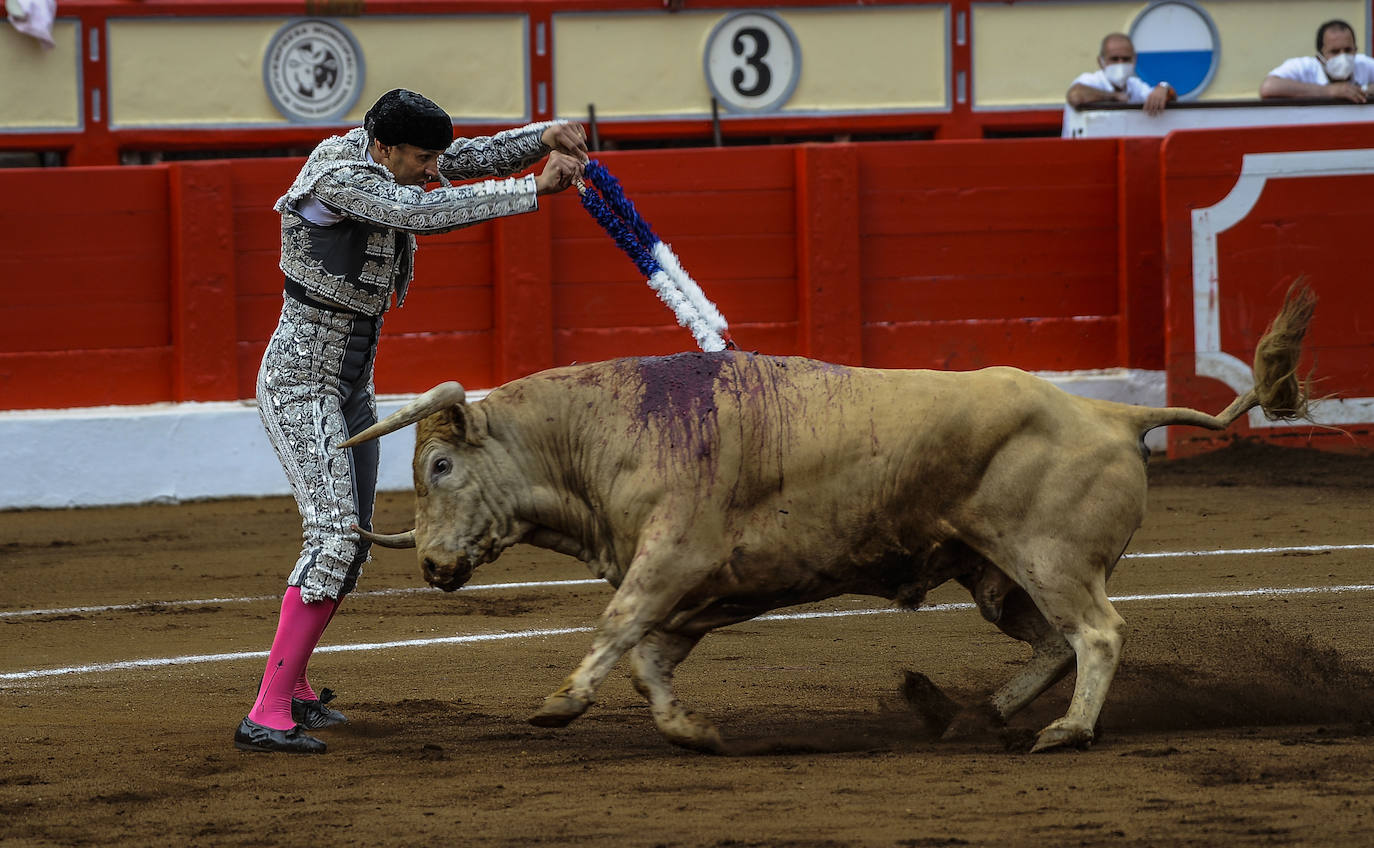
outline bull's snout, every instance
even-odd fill
[[[432,557],[426,556],[421,559],[422,571],[424,578],[429,584],[448,592],[454,591],[464,585],[471,576],[471,568],[461,568],[458,563],[442,565]]]

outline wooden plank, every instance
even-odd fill
[[[669,309],[643,281],[636,282],[557,285],[553,287],[553,311],[558,329],[654,325],[673,318]],[[772,278],[756,280],[735,280],[702,288],[729,323],[768,320],[796,322],[798,311],[795,280]]]
[[[865,235],[878,235],[907,233],[996,232],[1011,230],[1045,231],[1055,233],[1073,230],[1094,230],[1115,225],[1118,213],[1116,186],[1005,186],[953,188],[921,188],[904,191],[867,192],[862,195],[859,206],[860,227]]]
[[[16,282],[6,287],[7,307],[39,309],[56,304],[109,304],[113,309],[124,305],[167,303],[170,296],[168,258],[165,241],[145,254],[132,254],[119,258],[94,256],[75,252],[69,247],[65,256],[39,261],[12,256],[10,260],[0,262],[0,279]],[[35,274],[34,267],[43,269]]]
[[[1321,125],[1316,132],[1312,126],[1281,126],[1241,129],[1198,130],[1166,137],[1161,152],[1170,180],[1227,175],[1233,183],[1245,154],[1255,152],[1302,151],[1336,149],[1365,149],[1374,147],[1374,126],[1367,122],[1355,123]]]
[[[236,244],[240,250],[279,253],[281,242],[281,216],[269,207],[265,209],[255,208],[246,210],[237,208],[232,216]]]
[[[1115,367],[1117,321],[1113,316],[1087,319],[1047,319],[1000,321],[921,322],[864,326],[865,364],[873,367],[896,368],[925,368],[962,371],[997,365],[1010,365],[1029,370],[1064,371]]]
[[[0,351],[19,353],[27,351],[86,351],[159,347],[172,343],[167,300],[148,302],[83,302],[58,298],[42,306],[12,305],[5,307],[7,331],[0,334]]]
[[[699,349],[689,331],[674,324],[617,328],[596,328],[562,329],[555,331],[555,361],[560,364],[597,361],[622,357],[669,355]],[[771,355],[798,355],[797,328],[795,323],[733,324],[731,331],[741,349]]]
[[[389,310],[384,316],[383,335],[404,333],[492,331],[495,327],[493,315],[493,290],[489,287],[441,287],[437,288],[420,288],[409,295],[403,308]]]
[[[278,323],[282,308],[283,296],[280,292],[267,295],[244,295],[241,291],[235,301],[235,336],[239,346],[247,342],[264,347]]]
[[[846,364],[861,364],[863,357],[860,334],[862,311],[859,251],[861,227],[857,186],[857,153],[851,146],[802,148],[797,151],[797,250],[800,347],[811,357]]]
[[[490,286],[493,281],[492,243],[488,241],[440,242],[437,237],[431,241],[422,237],[415,261],[416,277],[412,285],[413,289],[432,286]]]
[[[1119,313],[1114,277],[1106,272],[1073,274],[1043,271],[1036,274],[1017,276],[974,276],[940,277],[870,280],[863,288],[863,319],[865,323],[925,321],[954,321],[972,319],[1014,319],[1038,317],[1108,316]]]
[[[1013,185],[1067,186],[1088,184],[1115,185],[1117,147],[1114,139],[1080,140],[1071,145],[1058,140],[982,140],[975,143],[934,144],[882,143],[860,146],[859,181],[862,191],[879,190],[897,191],[926,188]]]
[[[234,245],[231,216],[233,186],[228,168],[218,163],[179,163],[170,167],[171,248],[172,258],[170,320],[174,352],[173,369],[173,401],[207,401],[235,399],[237,385],[234,325],[224,317],[233,311],[235,298]]]
[[[236,363],[237,363],[236,380],[237,389],[236,394],[239,399],[252,399],[256,397],[256,378],[266,346],[265,336],[262,342],[238,342],[235,347]]]
[[[647,192],[631,198],[640,214],[663,241],[670,243],[684,236],[706,236],[724,233],[791,233],[795,231],[796,213],[794,192],[789,188],[765,190],[722,190],[676,193]],[[596,221],[581,205],[557,204],[551,211],[556,238],[609,238]]]
[[[0,197],[24,198],[23,206],[0,210],[0,222],[9,217],[51,223],[55,218],[128,213],[165,212],[167,201],[167,166],[127,166],[113,167],[18,169],[0,169]],[[94,237],[101,234],[91,231],[81,235]],[[80,204],[74,206],[72,198],[80,198]],[[65,236],[72,237],[75,231],[66,231]]]
[[[85,350],[0,353],[0,409],[53,409],[110,405],[137,405],[164,401],[171,396],[171,347],[161,347],[95,351]]]
[[[5,258],[9,262],[21,262],[30,267],[45,268],[48,264],[74,261],[104,264],[146,259],[149,250],[166,249],[167,211],[165,207],[155,210],[135,210],[74,207],[70,202],[66,211],[39,218],[25,210],[0,211],[0,226],[6,234],[6,244],[14,250]],[[72,250],[79,243],[79,253]]]
[[[456,380],[469,387],[491,387],[493,383],[493,344],[490,332],[473,333],[446,333],[405,335],[383,339],[378,353],[375,382],[376,390],[383,394],[419,393],[447,380]]]
[[[739,190],[790,188],[794,183],[793,151],[789,146],[743,148],[685,148],[633,151],[604,151],[595,156],[619,182],[626,196],[633,200],[649,192],[674,193],[719,190],[722,175],[727,175],[732,189]]]
[[[1160,328],[1164,326],[1164,245],[1159,156],[1162,139],[1122,139],[1121,144],[1117,219],[1118,239],[1118,300],[1122,320],[1118,343],[1120,360],[1133,368],[1162,370],[1164,366],[1164,342]]]
[[[300,157],[284,158],[242,159],[228,160],[234,183],[235,207],[239,209],[252,208],[270,208],[293,182],[306,160]]]
[[[546,369],[553,364],[553,327],[555,323],[551,267],[550,221],[544,215],[525,215],[494,221],[491,263],[496,267],[492,290],[494,379],[503,382]]]
[[[1116,233],[1114,228],[1079,232],[1052,237],[1040,232],[1010,231],[987,233],[961,233],[897,236],[865,236],[862,243],[863,277],[866,282],[885,278],[992,276],[1003,275],[1013,277],[1056,270],[1070,274],[1105,274],[1114,279],[1116,268]]]
[[[284,276],[279,266],[279,248],[275,248],[272,252],[251,252],[240,249],[235,252],[235,273],[240,296],[253,296],[280,295],[284,286]]]
[[[789,235],[721,235],[712,237],[687,237],[675,240],[672,246],[684,267],[704,288],[709,280],[769,277],[796,277],[795,239]],[[614,243],[604,238],[587,240],[554,240],[553,249],[555,282],[562,283],[610,282],[639,276],[636,268]]]

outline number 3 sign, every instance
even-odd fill
[[[801,56],[794,34],[781,19],[771,14],[756,12],[742,12],[728,16],[715,26],[707,39],[704,57],[705,77],[717,101],[730,111],[766,112],[779,110],[790,97],[800,76]]]

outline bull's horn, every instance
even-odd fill
[[[383,547],[397,549],[408,549],[416,547],[414,529],[402,533],[394,534],[378,534],[353,524],[353,529],[363,538],[372,543]]]
[[[457,381],[449,381],[438,385],[425,392],[386,418],[340,444],[340,448],[351,447],[393,432],[425,418],[432,414],[465,403],[465,388]]]

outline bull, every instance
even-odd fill
[[[1088,745],[1120,658],[1127,629],[1106,594],[1106,582],[1144,516],[1147,484],[1144,433],[1167,424],[1222,430],[1256,406],[1272,419],[1307,418],[1307,386],[1295,373],[1316,297],[1296,284],[1257,347],[1251,387],[1216,416],[1188,408],[1149,408],[1073,396],[1026,372],[1004,366],[964,372],[870,369],[732,351],[612,360],[557,368],[507,383],[471,404],[458,382],[440,384],[345,444],[355,444],[418,422],[414,458],[415,528],[396,535],[362,533],[380,546],[415,547],[425,580],[448,592],[463,586],[475,569],[520,542],[575,556],[615,588],[584,659],[529,720],[537,726],[564,726],[585,712],[610,669],[628,652],[634,686],[647,701],[657,728],[671,743],[715,753],[731,750],[714,724],[679,701],[671,685],[674,670],[707,632],[783,607],[857,592],[917,607],[930,589],[953,578],[971,590],[985,618],[1032,648],[1031,658],[977,710],[1005,722],[1077,665],[1074,692],[1066,713],[1038,732],[1033,750]]]

